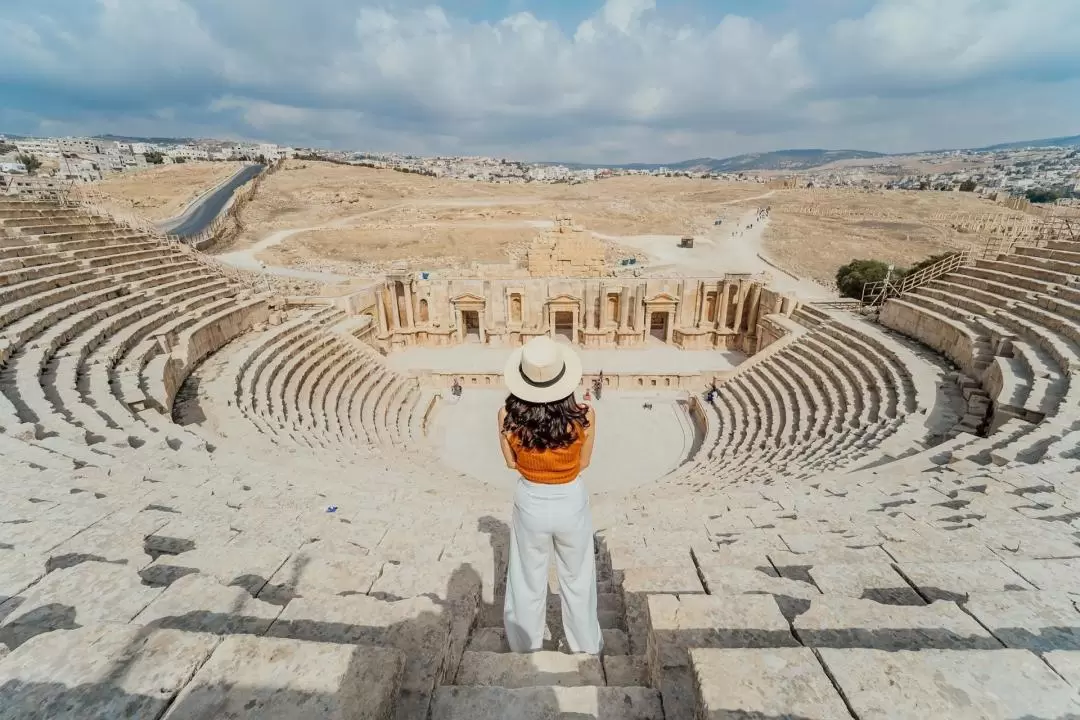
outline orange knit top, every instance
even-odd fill
[[[538,484],[565,484],[573,481],[580,474],[581,453],[585,438],[585,429],[578,426],[576,439],[567,447],[538,450],[525,448],[514,433],[509,434],[508,441],[515,455],[517,470],[525,479]]]

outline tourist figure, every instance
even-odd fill
[[[546,620],[549,562],[553,546],[565,635],[570,652],[598,654],[603,646],[597,610],[597,585],[589,494],[578,474],[590,465],[596,426],[594,409],[576,402],[574,393],[582,378],[581,360],[572,349],[541,335],[513,352],[504,369],[504,379],[510,393],[498,415],[500,445],[507,466],[519,473],[512,515],[504,615],[505,632],[511,651],[526,652],[542,650]]]
[[[454,397],[460,397],[462,392],[462,386],[456,376],[453,380],[451,388],[451,392]]]

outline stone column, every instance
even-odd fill
[[[706,296],[707,294],[705,282],[698,282],[698,292],[697,315],[694,324],[694,329],[700,329],[702,325],[706,322],[706,317],[705,313],[706,305]]]
[[[716,320],[716,327],[721,330],[728,330],[727,319],[729,300],[729,289],[727,281],[720,281],[719,286],[721,295],[719,299],[717,319]]]
[[[386,335],[389,329],[386,315],[385,296],[383,293],[377,293],[376,298],[376,318],[378,325],[380,335]]]
[[[580,326],[580,308],[576,308],[573,312],[573,320],[572,343],[578,343],[580,338],[579,334]]]
[[[619,330],[624,332],[629,329],[630,294],[628,288],[624,287],[620,290],[619,299]]]
[[[456,328],[456,336],[459,344],[464,342],[464,326],[463,313],[459,308],[455,308]]]
[[[479,326],[478,331],[480,342],[482,344],[487,344],[486,322],[485,311],[487,307],[485,303],[485,309],[477,312]]]
[[[732,328],[737,334],[742,331],[743,319],[743,311],[746,289],[744,280],[738,280],[738,291],[735,302],[735,319]]]
[[[585,330],[590,331],[594,329],[594,323],[595,307],[596,303],[588,281],[587,280],[584,285],[585,319]]]
[[[547,319],[548,323],[547,333],[553,340],[556,334],[555,329],[555,311],[553,307],[549,305],[547,315],[548,315]]]
[[[413,297],[412,292],[411,283],[402,282],[404,293],[407,326],[411,329],[415,326],[414,323]]]
[[[391,309],[393,321],[393,327],[395,330],[401,328],[401,322],[399,310],[398,299],[396,291],[396,283],[391,283],[390,287],[391,305]]]
[[[755,283],[751,287],[749,291],[748,306],[748,331],[751,335],[756,333],[756,327],[760,313],[760,300],[761,286]]]
[[[665,341],[667,344],[671,344],[673,339],[673,334],[676,317],[676,311],[673,309],[668,311],[668,320],[666,326]]]
[[[646,309],[644,301],[647,294],[647,289],[644,283],[638,287],[638,297],[635,303],[636,329],[641,335],[643,341],[648,333],[648,324],[645,319]]]

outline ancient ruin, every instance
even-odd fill
[[[459,278],[399,272],[333,297],[286,295],[185,245],[59,196],[48,200],[0,200],[0,718],[396,718],[400,720],[561,717],[648,720],[732,717],[873,718],[1080,717],[1077,504],[1080,500],[1080,240],[1059,234],[977,253],[870,308],[798,301],[746,277],[625,278],[602,274],[603,256],[563,222],[529,259],[529,277]],[[540,654],[509,654],[501,629],[511,476],[499,462],[495,428],[499,367],[509,349],[539,333],[579,346],[598,419],[597,453],[584,479],[592,488],[604,653],[600,658],[565,653],[557,594],[548,598],[550,642]]]
[[[602,243],[574,224],[572,218],[567,216],[556,217],[554,228],[537,236],[530,245],[527,252],[527,268],[530,275],[536,277],[593,277],[605,274],[605,251]]]

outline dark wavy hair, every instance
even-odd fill
[[[531,450],[543,450],[567,447],[577,440],[580,430],[589,426],[587,415],[587,406],[578,404],[573,394],[558,401],[547,403],[530,403],[510,393],[505,402],[506,414],[503,423],[503,431],[514,434],[524,447]]]

